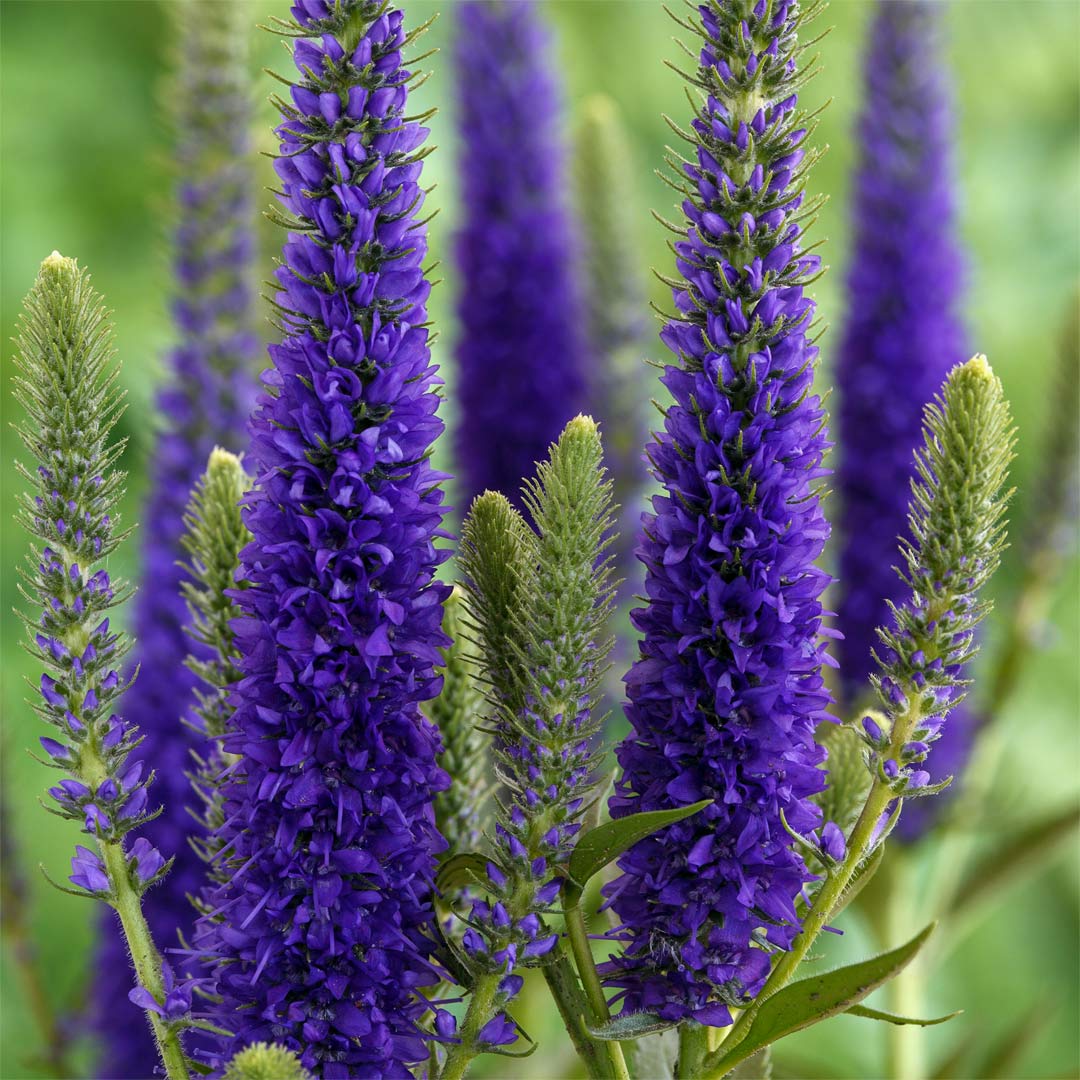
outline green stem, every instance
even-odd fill
[[[460,1032],[460,1042],[451,1046],[440,1074],[440,1080],[461,1080],[465,1075],[471,1061],[479,1052],[476,1044],[480,1032],[494,1014],[498,986],[502,978],[501,974],[484,974],[477,978],[471,991],[469,1005]]]
[[[702,1080],[718,1080],[723,1074],[721,1063],[725,1055],[745,1039],[763,1003],[787,984],[833,912],[857,869],[871,851],[871,842],[877,823],[896,796],[888,784],[875,776],[862,810],[849,838],[846,857],[843,863],[829,875],[816,897],[804,920],[802,930],[793,943],[792,949],[782,956],[754,1001],[741,1015],[720,1048],[706,1057],[698,1077]],[[883,756],[898,759],[904,745],[908,742],[922,717],[918,705],[913,705],[894,722],[889,748]]]
[[[139,984],[149,991],[158,1002],[164,1003],[165,997],[160,958],[141,908],[141,901],[131,884],[125,856],[120,842],[98,842],[114,894],[113,905],[120,919]],[[178,1032],[155,1013],[147,1012],[168,1080],[188,1080],[189,1073]]]
[[[595,1023],[603,1023],[610,1020],[610,1014],[593,956],[579,899],[570,898],[564,911],[566,925],[577,968]],[[606,1047],[615,1080],[630,1080],[621,1044],[617,1040],[606,1041]]]
[[[585,1026],[584,1017],[590,1006],[583,993],[575,972],[561,941],[557,946],[558,954],[555,961],[544,966],[543,971],[550,991],[577,1052],[585,1067],[591,1080],[614,1080],[611,1060]]]
[[[678,1026],[679,1048],[676,1069],[676,1077],[680,1080],[689,1080],[698,1073],[708,1053],[708,1028],[693,1021],[685,1021]]]
[[[908,939],[912,930],[910,912],[914,909],[914,865],[906,852],[896,851],[888,869],[890,887],[885,902],[884,934],[880,934],[882,947],[887,948],[890,942]],[[889,1057],[887,1074],[897,1080],[921,1080],[925,1066],[922,1056],[922,1031],[916,1026],[889,1024],[887,1032]],[[922,1016],[922,957],[918,956],[888,984],[889,1001],[893,1012],[902,1016]]]

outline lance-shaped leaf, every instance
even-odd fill
[[[886,1022],[899,1026],[911,1025],[924,1027],[938,1025],[946,1022],[961,1014],[963,1010],[958,1010],[942,1016],[930,1019],[920,1019],[898,1015],[864,1006],[859,1003],[846,1010],[846,1014],[854,1016]]]
[[[708,806],[714,800],[706,799],[689,805],[666,810],[644,812],[608,821],[584,834],[578,841],[569,861],[570,880],[565,884],[566,892],[578,896],[591,877],[640,840],[669,825],[687,818]]]
[[[931,934],[936,924],[932,923],[912,939],[896,949],[865,961],[792,983],[768,998],[760,1008],[744,1039],[732,1048],[718,1063],[718,1075],[725,1075],[754,1054],[782,1038],[850,1009],[870,993],[898,974],[913,958]]]

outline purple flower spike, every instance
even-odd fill
[[[702,812],[639,843],[618,860],[622,875],[604,890],[620,921],[625,949],[603,971],[609,986],[620,988],[623,1009],[721,1026],[731,1022],[728,1009],[758,992],[769,970],[769,954],[757,941],[785,950],[800,929],[794,902],[811,877],[782,820],[804,837],[821,827],[820,812],[809,799],[824,787],[823,752],[813,737],[830,701],[822,682],[821,596],[829,577],[814,566],[829,532],[817,494],[827,442],[824,412],[812,386],[817,350],[809,339],[814,306],[802,287],[820,269],[817,257],[801,253],[806,129],[795,99],[798,3],[754,6],[712,0],[698,8],[702,45],[697,76],[708,95],[692,124],[698,151],[677,179],[687,190],[685,239],[676,244],[680,281],[673,289],[677,312],[660,335],[676,357],[662,379],[675,400],[648,452],[663,490],[644,519],[638,555],[646,567],[647,606],[633,613],[641,655],[626,677],[632,733],[617,750],[623,772],[609,806],[613,817],[713,800]]]
[[[173,312],[178,344],[170,355],[168,380],[157,400],[165,425],[153,449],[150,496],[142,514],[142,577],[135,608],[135,634],[142,673],[129,692],[128,715],[138,719],[143,742],[134,754],[155,770],[162,813],[140,832],[175,861],[168,887],[147,894],[144,909],[151,931],[162,949],[176,946],[180,932],[189,938],[196,914],[187,897],[199,892],[205,867],[188,841],[198,830],[190,809],[197,804],[190,787],[191,752],[202,740],[183,720],[194,704],[195,677],[183,661],[195,647],[183,630],[188,615],[180,592],[182,519],[188,496],[215,445],[244,449],[246,419],[253,399],[258,342],[255,335],[254,194],[249,148],[252,104],[246,58],[251,15],[242,4],[176,4],[179,66],[174,93],[177,180],[174,268],[176,295]],[[126,948],[112,912],[102,920],[94,1026],[102,1047],[98,1074],[123,1080],[151,1077],[159,1061],[144,1018],[123,1004],[129,982]]]
[[[283,329],[251,425],[255,486],[243,513],[253,539],[240,556],[247,587],[236,599],[245,617],[236,623],[241,678],[234,692],[235,712],[223,747],[240,758],[223,782],[222,881],[207,889],[195,944],[212,967],[214,1024],[233,1032],[205,1056],[215,1069],[254,1041],[273,1042],[298,1054],[304,1067],[325,1080],[410,1076],[408,1066],[429,1056],[418,1022],[430,1008],[419,989],[439,979],[430,962],[435,925],[430,896],[437,854],[446,847],[433,826],[432,798],[448,781],[436,762],[440,739],[418,707],[439,690],[442,604],[450,590],[436,579],[443,496],[428,454],[442,429],[427,333],[426,233],[421,175],[426,130],[412,119],[402,52],[411,41],[400,12],[377,0],[308,0],[293,7],[297,81],[281,108],[279,174],[283,208],[298,221],[285,243],[276,299]]]
[[[839,406],[837,416],[842,452],[836,480],[841,500],[840,596],[838,610],[840,676],[846,707],[854,710],[872,691],[868,683],[877,626],[892,625],[888,603],[903,603],[908,593],[892,568],[897,562],[897,535],[907,534],[908,497],[914,451],[920,443],[923,405],[935,395],[950,367],[967,358],[959,310],[962,270],[955,220],[955,193],[950,149],[954,141],[954,115],[936,40],[940,15],[936,5],[915,0],[909,3],[883,3],[877,6],[865,59],[865,101],[859,128],[860,162],[856,176],[854,220],[855,245],[848,283],[848,318],[838,362]],[[951,712],[945,735],[929,759],[934,783],[959,772],[967,761],[973,725],[965,705]],[[939,799],[910,801],[897,825],[896,836],[912,841],[922,834],[940,814],[945,802]]]
[[[520,484],[566,424],[585,405],[585,363],[581,307],[573,278],[574,236],[565,194],[568,188],[558,130],[560,108],[557,85],[547,57],[549,41],[531,2],[495,3],[485,0],[457,6],[456,63],[462,144],[461,164],[464,220],[454,248],[460,279],[457,307],[461,330],[456,350],[460,409],[456,445],[466,506],[484,489],[497,490],[518,502]]]

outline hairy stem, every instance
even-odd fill
[[[576,899],[569,903],[564,912],[567,930],[581,982],[596,1023],[602,1023],[610,1020],[610,1014],[592,953],[580,901]],[[617,1040],[606,1041],[606,1047],[615,1080],[630,1080],[621,1044]]]
[[[142,909],[141,898],[133,887],[122,842],[98,839],[97,843],[112,891],[112,905],[118,914],[139,985],[149,991],[158,1002],[164,1004],[165,998],[160,955],[154,943]],[[148,1016],[161,1060],[169,1080],[189,1080],[188,1066],[180,1041],[179,1033],[161,1017],[148,1010]],[[85,745],[82,758],[82,776],[94,791],[109,776],[96,741],[92,737]]]
[[[677,1080],[687,1080],[696,1075],[709,1051],[709,1029],[693,1021],[686,1021],[679,1025],[679,1047],[676,1074]]]
[[[848,848],[844,862],[829,875],[816,897],[804,920],[802,931],[795,940],[791,949],[782,956],[754,1001],[739,1017],[719,1050],[707,1056],[697,1076],[704,1080],[719,1080],[725,1071],[720,1064],[725,1055],[745,1039],[754,1020],[765,1001],[788,983],[825,925],[859,866],[870,853],[874,833],[879,820],[896,797],[889,785],[876,776],[848,842]],[[923,716],[918,705],[911,705],[897,720],[892,731],[887,756],[899,757],[905,744],[910,741]]]

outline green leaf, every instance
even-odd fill
[[[596,1026],[587,1025],[590,1034],[595,1038],[605,1041],[618,1041],[631,1040],[658,1033],[676,1027],[678,1022],[664,1019],[653,1013],[641,1012],[619,1016]]]
[[[1060,841],[1073,834],[1080,819],[1080,809],[1071,806],[1064,811],[1035,823],[999,847],[991,849],[958,888],[949,912],[951,916],[967,916],[996,892],[1035,869],[1054,852]]]
[[[762,1049],[789,1035],[850,1009],[870,993],[899,973],[913,958],[931,934],[937,923],[931,923],[912,940],[896,949],[865,961],[792,983],[773,994],[760,1007],[744,1039],[717,1062],[716,1071],[722,1076]]]
[[[566,889],[578,896],[591,877],[636,843],[664,827],[696,814],[714,800],[706,799],[687,806],[667,810],[643,812],[608,821],[581,836],[570,858],[568,867],[570,878]]]
[[[887,1022],[898,1026],[909,1025],[922,1026],[920,1027],[932,1026],[946,1022],[961,1014],[964,1010],[958,1010],[942,1016],[931,1019],[920,1019],[897,1015],[857,1004],[844,1011],[849,1015]]]
[[[488,887],[486,865],[494,860],[477,852],[461,852],[449,858],[440,866],[436,876],[436,885],[440,892],[450,891],[470,885],[478,885],[484,888]]]

